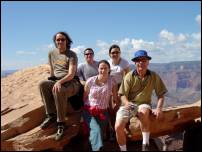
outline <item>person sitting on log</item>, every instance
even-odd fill
[[[126,136],[124,130],[131,117],[135,115],[139,118],[140,122],[140,127],[142,132],[143,140],[142,146],[142,150],[145,151],[149,149],[150,126],[150,122],[149,117],[151,110],[151,100],[152,92],[154,89],[158,99],[157,108],[153,112],[157,118],[160,118],[162,114],[162,110],[164,99],[164,95],[167,91],[166,87],[158,74],[148,69],[149,61],[152,58],[146,54],[148,53],[144,50],[140,50],[134,53],[134,58],[131,60],[136,64],[136,69],[129,72],[124,78],[119,89],[118,93],[121,97],[121,106],[117,112],[115,125],[116,137],[121,151],[127,151],[126,144]]]
[[[57,140],[61,139],[64,133],[65,125],[65,118],[67,110],[67,102],[69,97],[76,95],[79,91],[81,87],[81,85],[76,75],[78,59],[76,53],[70,50],[70,48],[72,41],[68,34],[64,32],[59,32],[54,35],[53,40],[55,44],[56,48],[49,52],[50,78],[49,76],[48,80],[44,80],[39,84],[39,88],[47,117],[41,125],[40,127],[43,129],[47,128],[50,124],[57,121],[58,129],[56,135],[55,140]]]

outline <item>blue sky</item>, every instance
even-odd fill
[[[108,52],[109,47],[113,44],[117,44],[121,47],[122,57],[127,59],[131,63],[130,59],[133,57],[134,52],[140,49],[145,49],[152,58],[151,63],[166,63],[176,61],[184,61],[201,60],[201,1],[191,2],[184,1],[174,2],[163,2],[117,1],[108,2],[104,1],[89,1],[83,2],[79,1],[75,2],[71,1],[61,2],[28,2],[24,1],[20,2],[1,2],[1,66],[2,70],[9,69],[21,69],[47,63],[47,55],[49,50],[54,47],[52,39],[53,35],[59,31],[65,31],[69,34],[73,41],[72,49],[78,54],[79,63],[84,62],[83,50],[88,47],[94,48],[95,54],[95,60],[105,59],[109,59]]]

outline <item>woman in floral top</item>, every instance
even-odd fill
[[[105,60],[101,60],[98,65],[98,75],[92,77],[88,79],[85,85],[84,90],[84,109],[83,113],[84,119],[87,123],[88,126],[90,130],[90,134],[89,138],[91,145],[93,151],[96,151],[101,150],[99,149],[103,147],[103,133],[102,133],[109,121],[109,116],[108,112],[109,104],[111,96],[113,96],[114,101],[116,104],[118,100],[117,93],[117,88],[115,80],[110,76],[110,64]]]

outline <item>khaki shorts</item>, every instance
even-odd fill
[[[148,104],[142,104],[138,106],[132,103],[130,103],[130,108],[128,109],[127,110],[125,106],[121,106],[117,112],[116,117],[116,121],[124,121],[126,123],[133,117],[135,117],[138,111],[142,108],[147,108],[151,110],[151,106]]]

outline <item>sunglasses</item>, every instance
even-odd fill
[[[93,55],[93,53],[87,53],[84,55],[88,56],[89,55]]]
[[[63,42],[67,39],[60,38],[62,39],[56,39],[57,42],[62,41]]]
[[[114,51],[116,52],[111,52],[111,54],[119,54],[121,52],[118,51]]]

